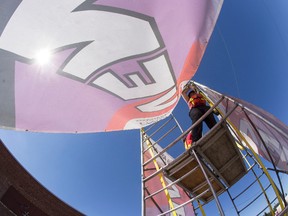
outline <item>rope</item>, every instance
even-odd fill
[[[238,95],[236,96],[240,98],[240,94],[238,80],[236,73],[236,70],[234,65],[232,61],[232,58],[228,49],[227,44],[225,40],[219,27],[217,25],[216,27],[218,32],[223,42],[228,58],[233,72],[236,85],[237,94]]]

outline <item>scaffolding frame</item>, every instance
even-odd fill
[[[190,199],[182,204],[175,207],[170,204],[170,209],[166,211],[162,210],[160,206],[156,207],[161,210],[159,215],[177,215],[176,210],[192,202],[193,210],[201,209],[201,215],[205,215],[203,208],[209,202],[214,200],[220,216],[225,215],[224,211],[218,197],[226,191],[235,209],[237,215],[254,203],[256,199],[263,195],[267,201],[267,205],[259,214],[269,207],[270,211],[274,215],[273,209],[271,205],[277,199],[285,214],[287,207],[284,197],[284,190],[279,175],[280,170],[275,165],[263,138],[258,134],[272,161],[273,169],[268,169],[275,172],[280,186],[280,191],[278,188],[258,155],[254,152],[249,143],[236,127],[229,121],[229,116],[235,109],[239,107],[243,110],[248,109],[230,98],[217,92],[221,98],[215,103],[206,95],[203,86],[197,83],[193,83],[209,103],[211,107],[200,119],[184,131],[176,118],[172,113],[166,122],[159,122],[154,124],[149,127],[141,129],[141,155],[142,197],[142,215],[146,216],[145,207],[145,201],[151,199],[161,193],[176,185],[180,187],[189,195]],[[234,141],[239,148],[239,154],[241,154],[241,160],[245,161],[247,169],[244,173],[252,172],[256,180],[252,184],[258,183],[262,191],[260,195],[250,203],[243,208],[239,210],[236,205],[235,200],[240,197],[243,193],[251,187],[251,185],[244,189],[240,194],[233,197],[230,192],[230,188],[241,179],[237,179],[231,185],[226,182],[220,172],[215,171],[216,169],[213,164],[205,159],[198,148],[199,144],[204,141],[208,134],[213,132],[216,127],[221,124],[225,126],[234,139]],[[182,153],[172,161],[167,162],[165,154],[169,154],[169,150],[180,143],[184,147],[182,141],[185,136],[198,124],[202,122],[209,114],[217,109],[221,116],[216,126],[209,131],[199,140],[193,143],[193,145],[189,150]],[[168,174],[167,168],[180,157],[192,157],[191,161],[187,160],[184,164],[181,164],[180,169],[184,167],[194,159],[198,165],[179,178],[175,179]],[[194,172],[200,168],[205,178],[206,183],[209,187],[197,194],[192,190],[183,185],[182,181]],[[145,188],[145,183],[153,179],[158,178],[160,174],[171,180],[170,184],[164,184],[162,188],[152,192]],[[218,105],[225,99],[233,102],[236,105],[226,113],[219,112]],[[158,167],[155,172],[147,176],[145,174],[145,167],[153,162]],[[272,187],[277,197],[270,201],[266,192],[269,187]],[[220,192],[215,192],[215,187],[211,181],[214,177],[222,188]],[[201,198],[210,191],[214,195],[212,199],[200,202]],[[176,139],[174,134],[172,141],[164,141],[167,137],[174,133],[176,128],[180,129]],[[269,186],[265,187],[261,183],[260,179],[264,174],[269,181]],[[262,170],[261,177],[257,176],[256,172],[252,169],[257,167]],[[144,161],[144,155],[150,150],[150,158]],[[252,125],[255,126],[248,115],[244,112]],[[162,166],[157,164],[157,159],[163,162]],[[255,163],[251,165],[248,161],[247,157]],[[167,130],[166,127],[171,123],[173,124]],[[280,131],[276,126],[272,125],[276,130]],[[156,134],[160,134],[155,140]],[[160,145],[161,141],[166,144]],[[145,197],[145,190],[148,195]],[[169,202],[169,192],[167,198]],[[161,146],[160,150],[157,146]]]

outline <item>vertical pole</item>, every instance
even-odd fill
[[[216,204],[218,208],[220,215],[223,216],[225,215],[223,210],[216,193],[215,192],[215,191],[210,181],[209,182],[209,178],[205,171],[199,158],[194,149],[194,148],[191,150],[195,157],[203,173],[208,184],[213,195],[215,199]]]
[[[206,214],[204,210],[202,205],[198,199],[197,198],[197,202],[199,207],[202,214],[202,216],[206,216]]]
[[[145,216],[146,212],[145,214],[145,198],[144,200],[145,194],[145,187],[143,179],[144,179],[144,169],[143,165],[144,161],[143,149],[144,151],[143,138],[143,133],[140,129],[139,131],[140,139],[140,143],[141,159],[141,184],[142,192],[141,190],[142,206],[142,216]]]
[[[175,208],[169,193],[168,189],[166,187],[166,185],[163,174],[161,173],[158,174],[158,175],[163,188],[166,188],[164,191],[169,205],[170,209],[174,209]],[[147,144],[147,146],[149,149],[150,154],[152,158],[154,157],[154,153],[152,148],[152,144],[149,138],[147,139],[146,135],[143,134],[145,133],[143,129],[141,129],[142,134],[143,138]],[[156,172],[159,171],[160,168],[155,158],[153,161],[154,165],[156,169]],[[175,210],[173,210],[172,213],[173,216],[177,216],[177,214]],[[143,171],[144,169],[144,164],[142,167]],[[143,148],[142,152],[144,150],[144,146]],[[144,201],[145,203],[145,200]]]

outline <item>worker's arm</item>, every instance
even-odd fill
[[[189,92],[190,86],[191,85],[185,85],[182,91],[182,96],[187,103],[188,103],[189,99],[188,95],[187,94],[188,90]]]

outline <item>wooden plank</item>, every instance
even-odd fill
[[[172,180],[175,180],[180,178],[190,171],[194,169],[194,171],[179,182],[179,186],[180,186],[194,195],[198,195],[205,191],[205,190],[210,189],[208,184],[202,171],[198,163],[192,155],[187,153],[182,155],[176,159],[170,164],[165,168],[165,175]],[[213,187],[216,193],[222,193],[225,189],[223,186],[213,175],[206,167],[206,172],[207,172]],[[205,202],[209,200],[213,199],[213,195],[211,191],[209,191],[200,198]]]
[[[212,168],[215,173],[220,176],[223,182],[225,182],[226,186],[229,187],[235,183],[243,176],[246,174],[246,167],[244,163],[241,155],[236,145],[235,141],[227,127],[222,124],[217,126],[214,131],[206,136],[205,139],[201,140],[200,141],[195,149],[204,159]],[[218,135],[221,134],[221,136]]]

